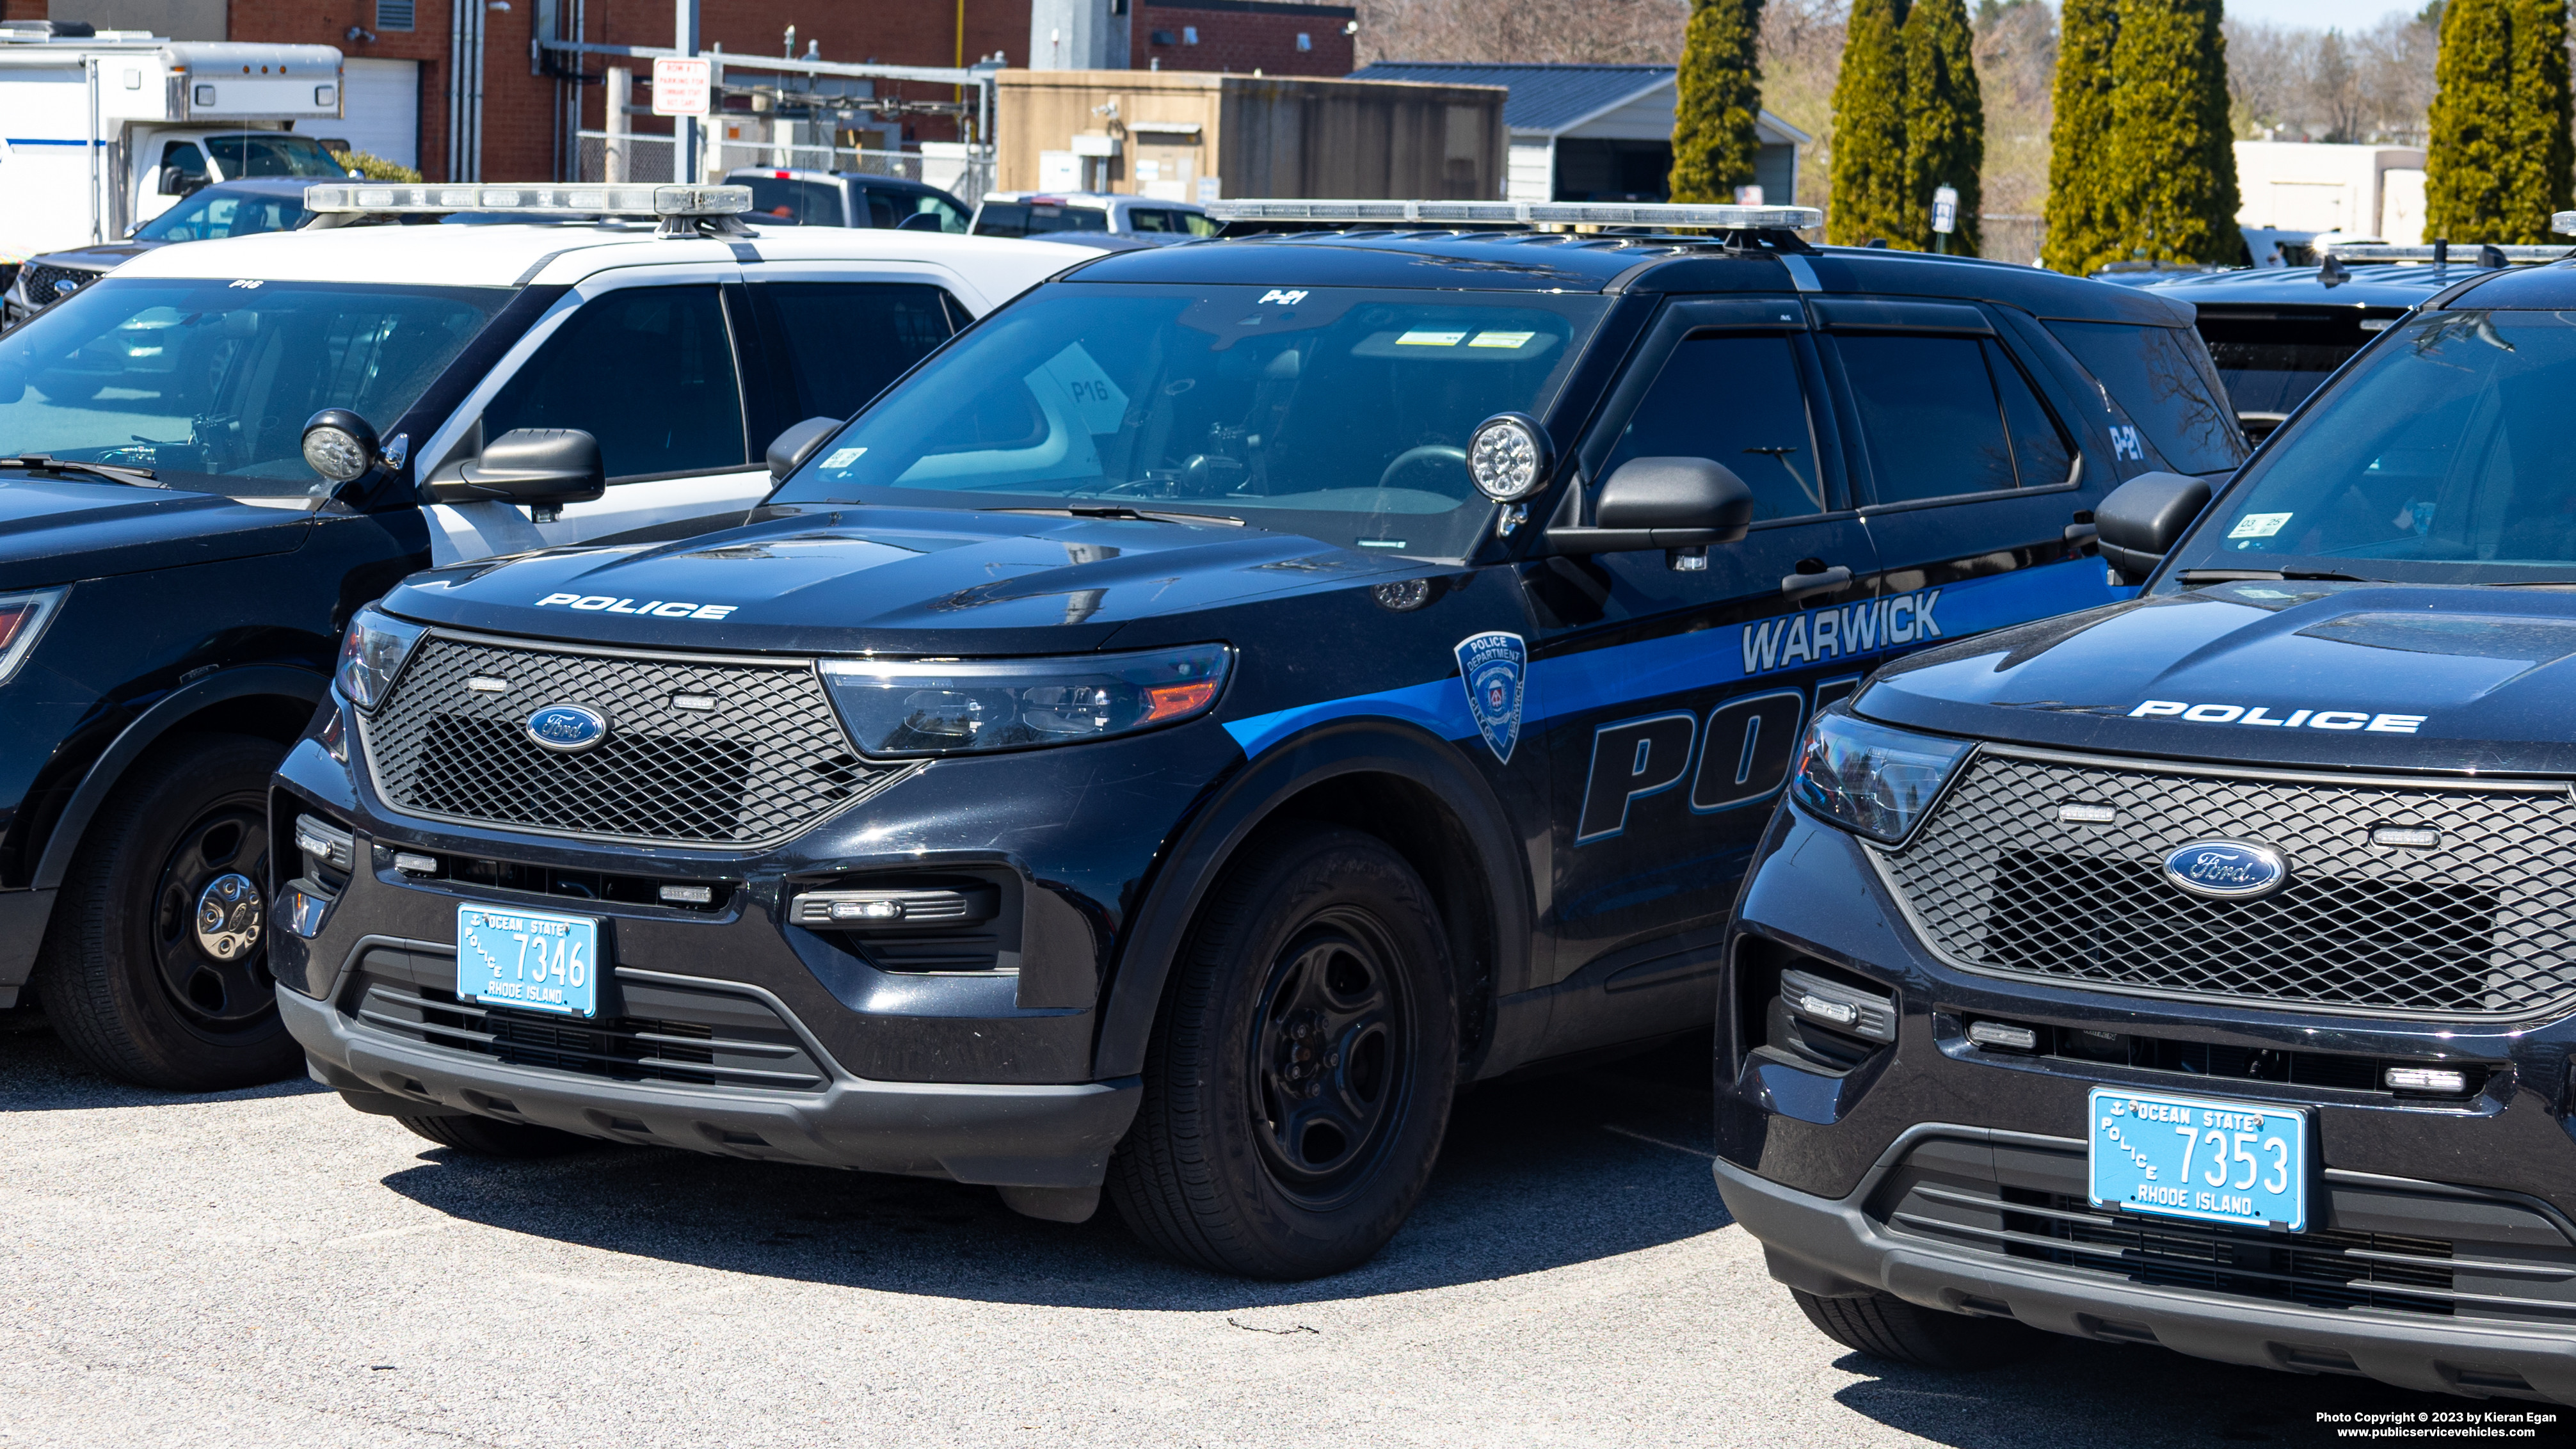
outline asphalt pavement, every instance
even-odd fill
[[[80,1073],[50,1036],[0,1013],[0,1446],[629,1446],[1190,1445],[1297,1446],[1750,1445],[2144,1446],[2327,1442],[2316,1414],[2507,1408],[2191,1360],[2157,1349],[2062,1341],[2027,1366],[1969,1377],[1912,1372],[1849,1352],[1810,1329],[1710,1184],[1704,1050],[1683,1045],[1582,1072],[1479,1089],[1461,1104],[1429,1195],[1399,1239],[1364,1269],[1306,1285],[1249,1284],[1179,1268],[1145,1253],[1108,1211],[1078,1227],[1016,1217],[987,1189],[616,1147],[535,1163],[482,1162],[436,1147],[305,1082],[200,1097],[144,1093]]]

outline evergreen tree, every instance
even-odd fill
[[[1832,100],[1834,136],[1830,173],[1832,207],[1826,228],[1829,243],[1860,244],[1882,237],[1892,246],[1913,246],[1908,221],[1909,180],[1906,143],[1906,62],[1902,29],[1908,0],[1853,0],[1841,64]]]
[[[2221,0],[2121,0],[2112,57],[2111,130],[2106,181],[2121,249],[2129,256],[2155,260],[2231,263],[2241,260],[2245,246],[2235,218],[2239,204],[2227,91]]]
[[[1672,201],[1709,203],[1731,200],[1736,187],[1754,182],[1759,143],[1755,127],[1761,103],[1757,45],[1763,0],[1693,0],[1679,73],[1672,167],[1667,187]]]
[[[1946,183],[1957,191],[1957,216],[1945,249],[1955,254],[1979,255],[1978,221],[1984,142],[1982,97],[1973,62],[1973,35],[1964,0],[1915,0],[1902,25],[1906,83],[1904,106],[1907,186],[1904,238],[1917,248],[1934,249],[1933,200],[1936,189]]]
[[[2125,256],[2108,191],[2112,125],[2112,56],[2119,29],[2117,0],[2065,0],[2060,19],[2060,44],[2053,86],[2054,114],[2042,260],[2052,269],[2082,275]]]
[[[2571,144],[2565,0],[2450,0],[2442,15],[2427,171],[2427,229],[2433,236],[2466,242],[2547,242],[2550,214],[2570,207],[2571,172],[2576,172],[2576,144]]]

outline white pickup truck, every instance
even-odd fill
[[[313,136],[292,131],[295,123],[335,121],[342,116],[342,55],[329,46],[170,41],[139,31],[97,31],[64,21],[0,22],[0,270],[39,253],[114,241],[196,189],[212,182],[268,175],[343,180],[348,175]]]

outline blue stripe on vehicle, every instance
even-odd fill
[[[12,146],[45,146],[86,147],[93,143],[82,139],[30,138],[7,137],[0,137],[0,144]]]
[[[1839,627],[1847,616],[1864,629],[1885,629],[1887,609],[1899,599],[1915,601],[1898,622],[1931,598],[1938,630],[1937,643],[2127,598],[2135,591],[2112,585],[2100,560],[2080,558],[1828,609],[1819,609],[1710,630],[1695,631],[1540,660],[1530,666],[1523,716],[1525,730],[1562,717],[1800,668],[1882,657],[1888,645],[1812,656],[1817,619],[1833,614]],[[1285,738],[1317,725],[1350,718],[1387,718],[1411,723],[1451,740],[1474,739],[1480,732],[1455,675],[1428,682],[1307,704],[1228,722],[1225,727],[1248,756],[1256,756]],[[1773,663],[1747,668],[1747,632],[1772,628]],[[1794,620],[1810,648],[1810,658],[1779,659],[1779,643]],[[1880,611],[1873,620],[1860,619],[1863,610]]]

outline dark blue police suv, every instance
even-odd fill
[[[1148,1242],[1221,1271],[1298,1278],[1354,1265],[1393,1234],[1423,1186],[1462,1083],[1705,1026],[1727,908],[1807,717],[1891,652],[2105,601],[2115,592],[2091,547],[2093,502],[2129,473],[2232,468],[2243,447],[2184,309],[2134,292],[1974,261],[1809,250],[1770,213],[1670,213],[1738,228],[1718,237],[1329,229],[1104,256],[974,326],[852,421],[799,430],[772,458],[784,481],[745,527],[666,545],[557,550],[415,575],[349,629],[333,700],[286,762],[270,804],[282,861],[272,957],[285,1023],[348,1102],[466,1151],[546,1152],[582,1137],[992,1183],[1023,1213],[1079,1221],[1104,1189]]]
[[[1851,1347],[1917,1363],[1970,1367],[2026,1349],[2041,1330],[2307,1372],[2363,1374],[2412,1388],[2576,1402],[2576,848],[2576,686],[2576,447],[2565,396],[2576,367],[2576,265],[2479,272],[2422,304],[2301,405],[2214,503],[2201,479],[2135,478],[2101,505],[2103,555],[2147,579],[2140,599],[1918,652],[1818,719],[1740,903],[1721,1000],[1718,1179],[1726,1202],[1818,1327]]]

